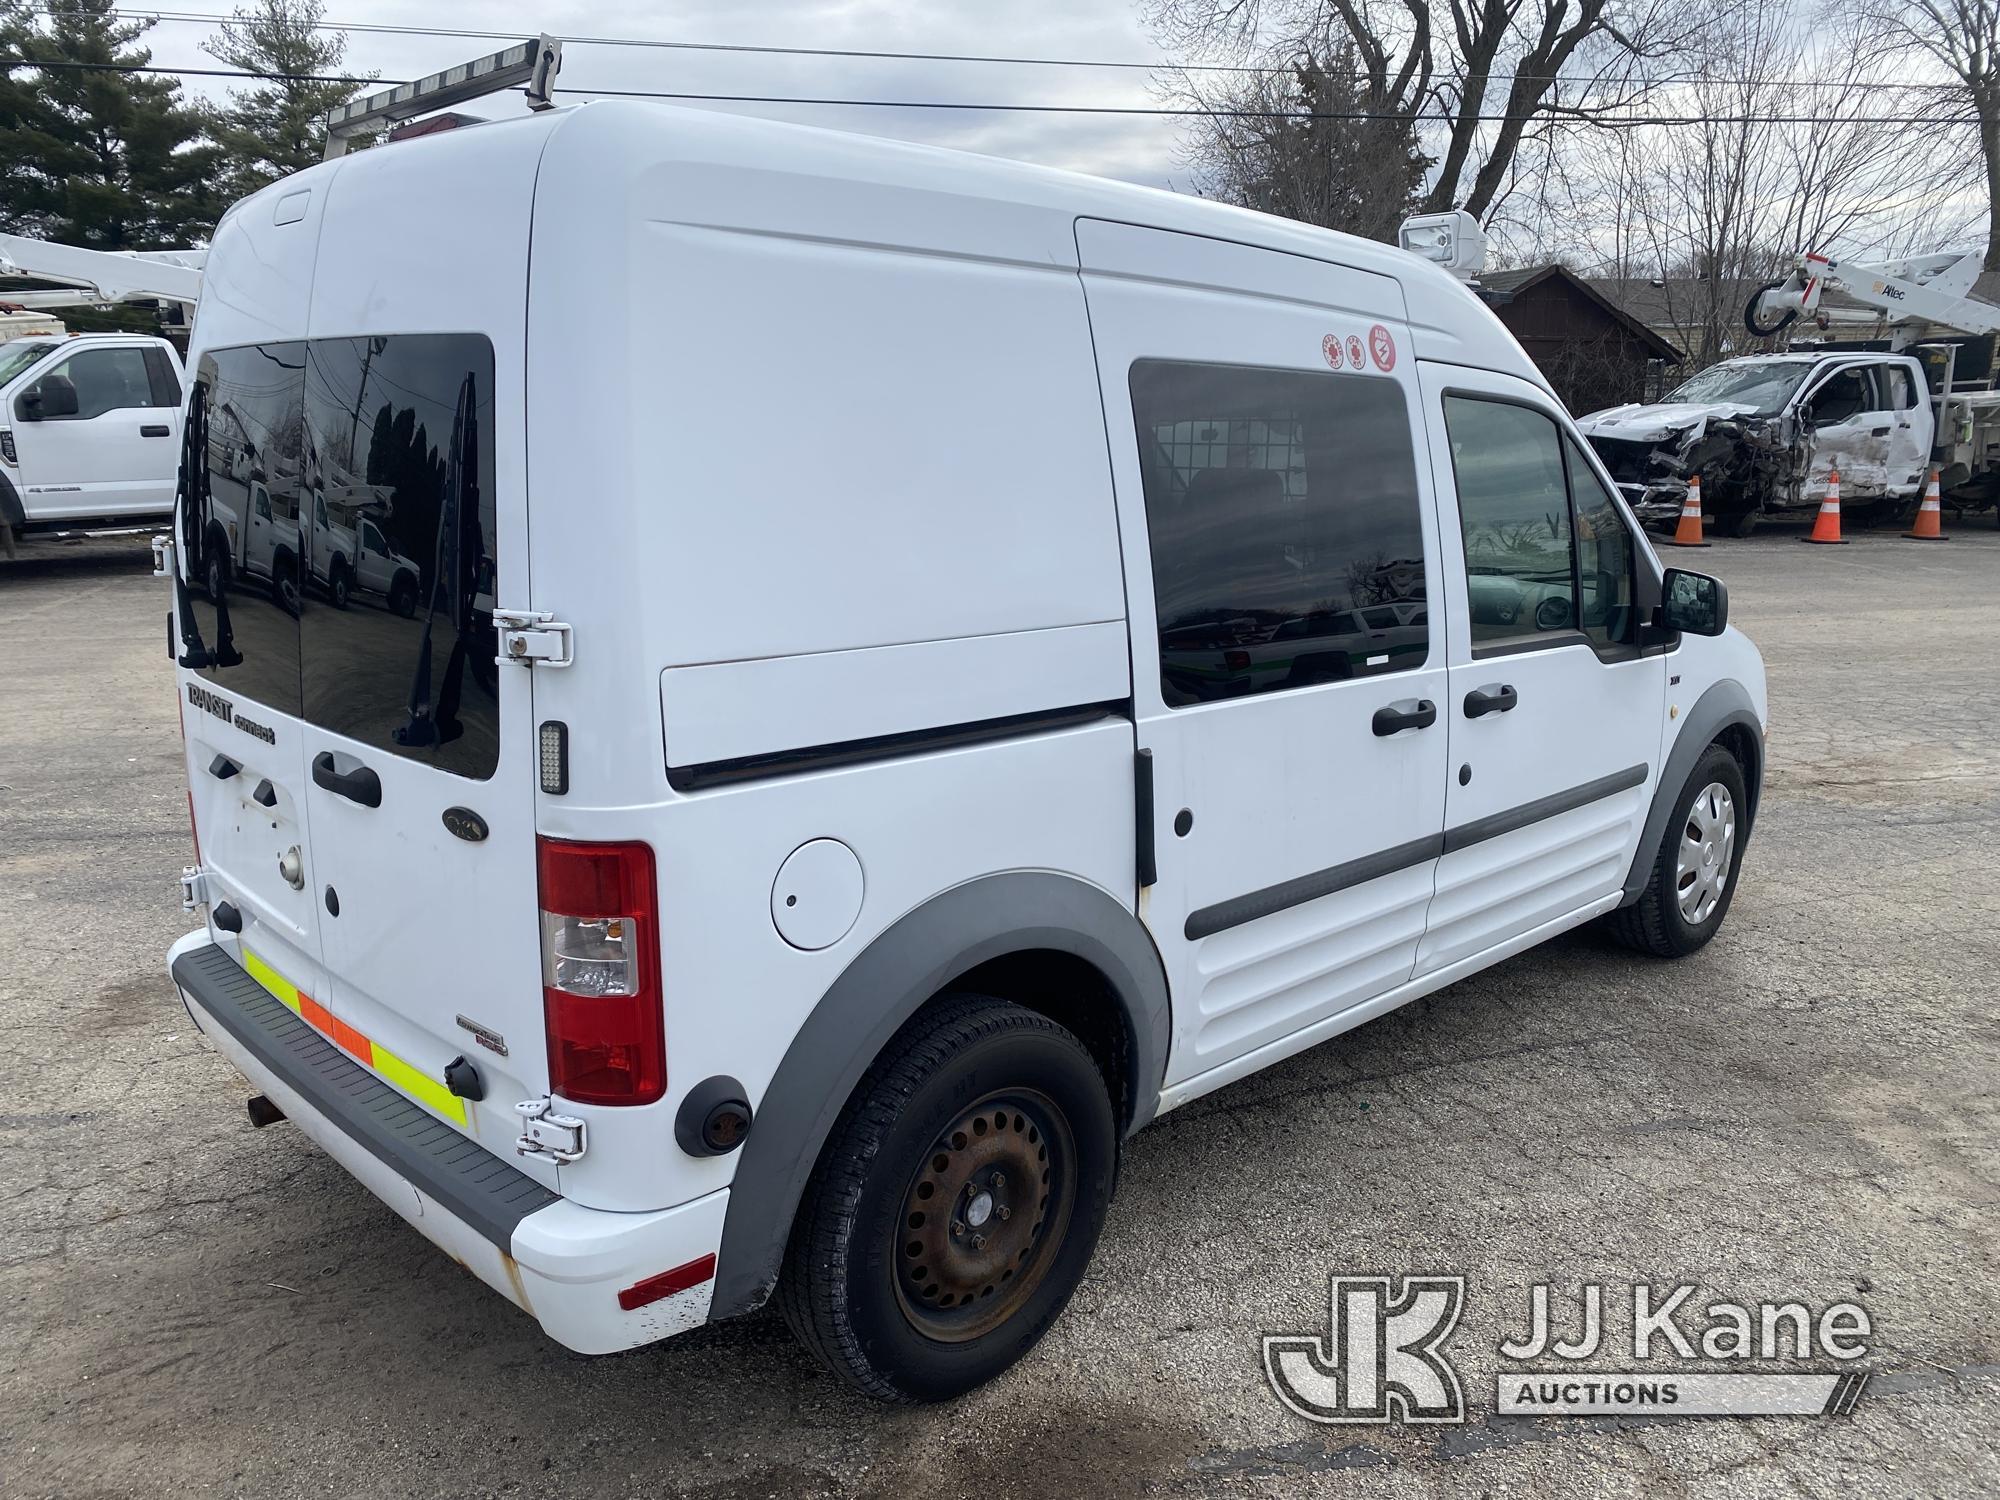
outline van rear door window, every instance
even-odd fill
[[[187,601],[210,662],[201,672],[231,693],[293,716],[300,707],[300,618],[303,535],[300,512],[301,438],[305,345],[292,342],[219,350],[203,355],[195,375],[201,398],[185,434],[184,466],[195,482],[181,498],[181,542],[187,561]]]
[[[1409,417],[1401,387],[1374,377],[1143,359],[1130,372],[1153,567],[1164,702],[1174,707],[1418,667],[1427,658],[1429,637],[1420,511]]]
[[[308,346],[305,403],[309,605],[303,617],[303,701],[305,718],[334,733],[468,777],[490,777],[498,760],[496,639],[492,616],[497,563],[494,493],[493,350],[483,335],[411,335],[315,340]]]

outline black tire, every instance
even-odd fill
[[[1755,508],[1721,513],[1715,518],[1714,529],[1719,535],[1732,539],[1743,539],[1753,534],[1759,521],[1759,513]]]
[[[273,602],[286,613],[296,618],[302,613],[302,605],[297,557],[287,550],[280,549],[273,554],[270,593]]]
[[[1718,743],[1707,747],[1676,797],[1673,814],[1666,825],[1646,885],[1637,903],[1610,914],[1610,929],[1631,948],[1665,958],[1684,957],[1706,944],[1721,927],[1735,894],[1747,838],[1747,795],[1743,772],[1733,755]],[[1733,803],[1733,837],[1726,857],[1727,871],[1712,907],[1691,921],[1680,901],[1680,855],[1685,835],[1695,827],[1695,802],[1710,786],[1721,786]]]
[[[956,1396],[997,1376],[1029,1350],[1064,1310],[1098,1241],[1115,1177],[1119,1138],[1108,1090],[1090,1054],[1072,1034],[1046,1017],[988,996],[947,995],[906,1028],[864,1076],[830,1135],[793,1226],[777,1296],[792,1332],[835,1374],[862,1393],[891,1402],[939,1401]]]
[[[211,606],[221,604],[226,593],[228,581],[228,565],[226,559],[217,551],[211,550],[207,563],[204,586]]]
[[[351,577],[349,567],[337,558],[329,567],[328,590],[330,601],[336,609],[347,609],[351,596]]]
[[[388,597],[391,609],[400,617],[409,618],[414,614],[417,595],[416,579],[408,573],[399,573],[393,578]]]

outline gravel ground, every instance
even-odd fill
[[[2000,538],[1988,516],[1956,527],[1949,545],[1914,547],[1887,534],[1801,554],[1786,527],[1690,556],[1731,583],[1734,612],[1769,660],[1775,722],[1765,805],[1728,927],[1709,949],[1675,966],[1643,961],[1586,932],[1524,956],[1173,1114],[1136,1138],[1094,1271],[1049,1339],[1007,1379],[946,1409],[886,1410],[850,1397],[815,1369],[769,1313],[611,1359],[570,1357],[406,1227],[291,1129],[250,1130],[241,1082],[190,1027],[163,974],[162,952],[187,927],[174,882],[189,842],[161,590],[129,543],[0,568],[0,976],[6,1091],[0,1110],[0,1491],[21,1495],[798,1494],[1963,1496],[2000,1493],[2000,1291],[1996,1136],[2000,671]],[[1492,1415],[1497,1342],[1521,1326],[1530,1284],[1698,1282],[1699,1298],[1857,1300],[1875,1316],[1869,1394],[1842,1420],[1525,1420]],[[1452,1347],[1472,1404],[1463,1427],[1318,1428],[1281,1409],[1261,1377],[1258,1333],[1325,1329],[1329,1272],[1463,1271],[1472,1290]]]

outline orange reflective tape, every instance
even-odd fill
[[[310,1024],[364,1064],[372,1067],[374,1063],[373,1048],[368,1038],[330,1013],[304,993],[299,992],[300,1013]]]

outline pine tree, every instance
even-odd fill
[[[344,33],[321,30],[322,0],[259,0],[253,9],[239,9],[203,47],[218,62],[269,80],[264,85],[232,91],[228,104],[214,113],[209,130],[226,154],[224,191],[232,200],[312,164],[323,156],[325,114],[357,94],[361,84],[308,81],[341,74],[347,43]]]
[[[118,19],[112,0],[62,0],[40,7],[27,0],[0,0],[0,163],[0,229],[100,249],[147,249],[189,244],[209,234],[219,205],[211,185],[219,153],[202,138],[202,116],[183,102],[177,81],[167,76],[133,71],[150,65],[150,50],[133,45],[153,23]]]

